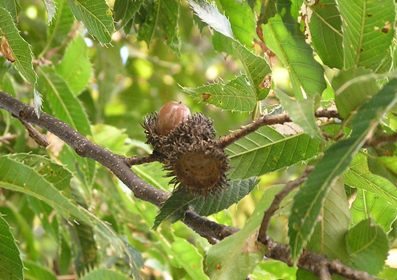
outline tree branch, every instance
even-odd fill
[[[76,151],[80,156],[89,158],[95,160],[115,174],[134,194],[138,198],[159,206],[167,199],[169,194],[153,187],[138,177],[129,167],[125,161],[125,157],[115,154],[91,142],[85,137],[63,122],[54,117],[43,112],[39,118],[35,115],[33,107],[27,105],[10,96],[3,92],[0,92],[0,107],[19,119],[29,123],[34,124],[49,131],[61,139]],[[337,261],[331,261],[322,256],[306,251],[304,251],[297,265],[318,274],[319,270],[316,264],[326,265],[331,273],[336,273],[349,279],[358,280],[373,280],[376,279],[366,273],[352,269]],[[238,231],[238,229],[213,222],[190,210],[185,213],[183,222],[210,242],[214,243]],[[286,263],[292,265],[288,246],[268,240],[266,246],[268,249],[266,256]]]
[[[306,179],[309,173],[313,170],[313,166],[308,166],[303,175],[300,177],[287,183],[285,187],[275,196],[269,208],[265,211],[264,215],[259,231],[258,237],[258,241],[266,245],[268,239],[267,235],[267,231],[271,218],[278,209],[283,199],[294,189],[303,183]]]
[[[249,134],[263,126],[268,125],[281,124],[292,121],[287,114],[281,114],[279,115],[265,115],[256,120],[249,124],[240,128],[240,129],[222,137],[218,141],[218,145],[221,147],[225,147],[231,144],[241,138]],[[315,112],[315,116],[318,118],[340,118],[338,112],[334,110],[320,110]]]
[[[323,256],[315,253],[311,252],[305,250],[302,254],[297,263],[298,267],[303,268],[312,272],[320,276],[325,266],[330,273],[337,274],[342,276],[348,279],[355,280],[376,280],[377,278],[372,276],[365,272],[355,270],[345,265],[337,260],[329,260]],[[266,246],[267,250],[266,257],[279,260],[291,266],[293,265],[292,261],[290,258],[290,251],[287,245],[277,243],[269,239]]]
[[[49,143],[46,137],[39,132],[29,123],[21,119],[19,119],[20,121],[25,127],[28,132],[29,136],[40,146],[46,147],[50,144]]]
[[[125,158],[124,160],[126,164],[130,167],[134,165],[138,165],[148,163],[149,163],[160,160],[159,159],[159,157],[155,154],[150,154],[150,155],[143,157],[135,157]]]

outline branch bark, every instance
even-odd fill
[[[167,199],[169,194],[150,185],[141,179],[129,168],[124,157],[115,154],[91,142],[85,137],[65,123],[50,115],[43,112],[39,118],[35,115],[33,107],[27,105],[3,92],[0,92],[0,107],[19,119],[25,122],[36,125],[49,131],[61,139],[76,151],[80,156],[89,158],[95,160],[115,174],[134,194],[138,198],[159,206]],[[331,273],[336,273],[349,279],[358,280],[373,280],[376,279],[366,273],[355,270],[337,261],[332,261],[322,256],[306,251],[304,251],[297,265],[318,274],[319,272],[317,264],[326,265]],[[210,242],[214,243],[238,231],[238,229],[213,222],[190,210],[185,213],[183,221],[187,225]],[[288,246],[267,240],[266,244],[267,250],[266,256],[286,263],[292,265]],[[245,135],[267,122],[268,118],[264,116],[261,121],[240,133],[234,135]],[[287,120],[290,119],[286,116],[282,116]],[[269,118],[274,120],[274,116]]]
[[[240,128],[240,129],[222,137],[218,141],[218,145],[221,147],[225,147],[231,144],[241,138],[249,134],[263,126],[268,125],[281,124],[292,121],[290,117],[286,114],[281,114],[277,115],[265,115],[261,117],[247,125]],[[338,112],[334,110],[320,110],[315,112],[315,116],[318,118],[340,118]]]

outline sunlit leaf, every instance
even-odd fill
[[[382,197],[377,195],[372,192],[367,191],[362,189],[357,189],[357,193],[354,202],[351,207],[352,219],[351,223],[353,226],[366,219],[369,217],[387,233],[391,231],[393,222],[397,219],[397,210],[389,203],[385,201]]]
[[[207,23],[210,27],[224,35],[228,37],[233,38],[233,32],[229,21],[224,15],[220,13],[216,6],[207,2],[203,0],[189,0],[189,4],[195,13],[203,22]]]
[[[44,3],[47,11],[47,17],[48,23],[51,23],[56,14],[57,9],[56,4],[54,0],[43,0]]]
[[[84,90],[88,83],[93,73],[91,63],[88,56],[88,49],[84,39],[80,37],[76,37],[67,47],[63,58],[60,63],[56,67],[56,71],[64,80],[67,84],[74,95],[78,95]],[[77,60],[80,63],[76,63]]]
[[[230,22],[233,33],[237,39],[243,44],[249,47],[252,45],[253,39],[256,35],[255,31],[256,27],[255,17],[253,12],[246,2],[235,0],[220,0],[221,5],[224,11],[226,16]]]

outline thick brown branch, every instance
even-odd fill
[[[226,147],[239,139],[249,134],[263,126],[268,125],[281,124],[292,121],[287,114],[282,114],[278,115],[267,115],[263,116],[249,124],[240,128],[240,129],[222,137],[218,141],[218,145],[222,147]],[[339,114],[334,110],[320,110],[314,113],[317,118],[339,118]]]
[[[125,158],[115,154],[91,142],[79,133],[63,122],[43,112],[40,118],[37,117],[33,108],[0,91],[0,108],[5,109],[13,115],[26,122],[36,125],[49,131],[60,138],[77,152],[81,156],[93,159],[114,173],[125,185],[129,187],[137,198],[147,201],[159,206],[167,199],[168,193],[153,187],[139,178],[129,167],[125,162]],[[195,212],[189,210],[185,214],[183,222],[193,229],[197,233],[206,238],[212,243],[214,243],[238,231],[238,229],[219,224],[199,215]],[[325,257],[309,252],[304,252],[297,265],[318,274],[316,263],[326,264],[331,273],[335,273],[350,279],[356,280],[360,279],[365,280],[373,280],[374,278],[363,272],[353,270],[339,262],[327,260]],[[291,265],[288,246],[276,243],[267,241],[268,252],[267,257],[279,260]]]
[[[294,189],[300,185],[306,180],[307,176],[314,168],[310,166],[311,167],[307,167],[303,175],[295,180],[288,182],[284,188],[275,196],[269,208],[265,211],[264,215],[259,231],[258,237],[258,241],[266,245],[267,239],[267,231],[271,218],[278,209],[283,199]]]

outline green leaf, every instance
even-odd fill
[[[335,101],[338,111],[342,118],[346,118],[354,111],[365,102],[379,90],[376,80],[373,76],[370,75],[373,71],[362,68],[356,68],[349,70],[343,70],[332,80],[332,84],[335,91],[337,93],[335,97]],[[363,79],[359,82],[347,84],[354,78],[358,78],[363,75]]]
[[[239,42],[235,40],[216,32],[212,37],[213,42],[214,46],[218,51],[222,51],[232,55],[236,58],[240,60],[243,65],[245,72],[247,77],[250,82],[251,87],[255,90],[256,94],[257,100],[260,100],[265,98],[269,92],[269,88],[265,88],[264,84],[265,78],[271,71],[269,66],[264,58],[255,54],[244,46]]]
[[[76,206],[56,189],[52,183],[48,181],[39,173],[31,167],[23,163],[23,159],[21,158],[9,156],[0,156],[0,166],[2,171],[0,175],[0,187],[24,193],[35,197],[51,206],[52,208],[56,209],[65,217],[74,217],[82,221],[89,223],[91,222],[90,218],[85,214]]]
[[[3,269],[0,269],[0,279],[19,280],[24,279],[23,272],[23,266],[19,250],[16,244],[16,242],[10,230],[9,226],[2,216],[0,214],[0,231],[1,235],[0,242],[0,265]],[[1,180],[0,183],[1,186]]]
[[[131,278],[127,276],[120,273],[120,272],[107,269],[102,269],[101,267],[100,269],[96,269],[90,272],[80,279],[81,280],[110,280],[108,279],[117,280],[130,280]]]
[[[62,166],[54,162],[50,159],[44,156],[32,154],[18,153],[20,154],[13,154],[9,155],[9,158],[15,160],[33,168],[33,169],[60,191],[65,191],[67,192],[70,187],[70,181],[72,177],[71,173]]]
[[[120,254],[125,254],[130,264],[133,268],[139,261],[136,254],[131,254],[130,250],[123,240],[118,237],[107,225],[82,207],[77,206],[70,200],[63,195],[60,191],[55,188],[53,184],[47,180],[40,174],[30,166],[24,164],[22,160],[16,157],[8,156],[0,156],[0,170],[3,170],[0,174],[0,187],[25,194],[36,198],[46,203],[53,208],[57,210],[60,215],[77,223],[77,221],[93,226],[99,235],[109,241],[114,250]]]
[[[233,33],[232,28],[228,19],[224,15],[220,13],[216,6],[203,0],[189,0],[189,4],[194,12],[202,21],[206,23],[212,28],[216,31],[228,37],[233,38]]]
[[[114,31],[114,26],[113,22],[112,13],[107,4],[105,0],[68,0],[69,6],[72,12],[77,19],[83,22],[87,29],[89,33],[93,35],[100,43],[107,44],[111,42],[111,36]]]
[[[265,191],[261,199],[258,203],[254,212],[241,230],[231,236],[227,237],[215,245],[211,247],[207,253],[206,264],[208,274],[212,280],[223,279],[237,280],[246,279],[247,275],[252,272],[256,265],[262,258],[263,254],[257,246],[255,232],[259,226],[262,220],[265,211],[269,206],[273,198],[281,188],[275,187],[268,187]]]
[[[98,261],[98,252],[97,245],[94,238],[94,231],[92,226],[86,223],[80,223],[76,225],[70,225],[69,230],[71,238],[71,242],[75,245],[71,248],[74,252],[74,266],[78,275],[81,276],[87,271],[91,270],[97,265]]]
[[[141,25],[139,29],[138,36],[138,40],[144,40],[149,46],[152,39],[158,23],[160,14],[160,8],[161,0],[157,0],[159,1],[148,1],[143,7],[145,8],[143,12],[142,13],[146,15],[148,15],[144,17],[144,21]]]
[[[189,193],[182,188],[173,192],[170,197],[162,206],[154,222],[153,228],[156,229],[163,220],[168,219],[172,222],[182,219],[185,212],[189,206],[200,215],[207,216],[218,212],[227,208],[241,200],[244,197],[257,185],[258,181],[256,177],[252,177],[244,180],[234,180],[228,183],[228,186],[217,192],[204,197],[205,196],[199,196]]]
[[[309,25],[312,43],[314,48],[321,59],[327,66],[341,69],[343,66],[343,57],[342,38],[343,40],[341,18],[335,0],[322,0],[311,6],[312,13]]]
[[[231,111],[249,112],[253,111],[256,104],[256,93],[246,75],[242,75],[226,83],[220,82],[206,85],[195,88],[183,88],[183,92],[190,94],[197,99],[204,99],[208,103],[212,104],[223,109]]]
[[[0,0],[0,7],[5,9],[6,10],[10,13],[14,20],[15,21],[17,21],[17,18],[18,12],[16,0]]]
[[[78,131],[84,135],[91,135],[91,131],[89,121],[84,109],[79,101],[72,93],[61,77],[51,71],[46,72],[40,69],[39,82],[38,84],[41,91],[46,93],[45,98],[51,110],[52,114],[61,120],[67,123]],[[70,170],[74,171],[76,174],[83,173],[83,180],[89,186],[92,182],[95,171],[95,163],[92,159],[83,158],[77,155],[71,148],[67,147],[68,152],[67,152],[69,160],[65,162]]]
[[[170,0],[166,1],[162,0],[159,0],[160,4],[160,15],[159,22],[165,36],[167,43],[172,49],[178,53],[180,49],[179,28],[178,24],[180,12],[180,0]]]
[[[124,27],[129,21],[133,19],[136,14],[144,3],[144,1],[142,0],[116,0],[114,4],[114,10],[113,8],[115,22],[116,21],[121,21],[121,27]]]
[[[197,279],[198,280],[203,279],[205,280],[210,278],[204,273],[203,262],[203,256],[201,255],[196,247],[185,239],[177,237],[174,237],[174,240],[171,245],[171,249],[172,255],[180,265],[180,266],[184,268],[188,275],[193,279]]]
[[[56,67],[56,71],[64,80],[67,84],[74,95],[79,95],[86,87],[93,73],[92,66],[88,56],[88,48],[83,38],[78,36],[69,44],[65,51],[64,57],[61,61]],[[76,63],[77,60],[80,63]]]
[[[289,234],[291,250],[291,255],[294,262],[298,259],[303,249],[310,237],[318,220],[318,217],[328,191],[338,178],[348,167],[352,160],[353,156],[357,153],[364,143],[368,135],[372,133],[379,123],[383,115],[393,107],[397,101],[397,80],[393,79],[388,83],[368,102],[362,105],[352,121],[352,133],[350,138],[340,141],[333,145],[325,152],[324,156],[317,164],[315,168],[309,176],[306,182],[294,198],[294,200],[289,221]]]
[[[295,96],[299,101],[318,96],[320,96],[326,86],[324,78],[324,71],[320,64],[314,59],[312,49],[305,43],[305,39],[303,35],[299,30],[296,24],[291,20],[284,22],[280,15],[277,15],[269,20],[267,24],[263,26],[263,31],[265,35],[265,44],[274,52],[281,63],[283,67],[287,68]]]
[[[320,213],[320,220],[316,227],[309,243],[308,244],[308,249],[325,255],[333,259],[337,259],[343,261],[347,261],[348,257],[345,245],[345,235],[349,228],[350,213],[349,212],[349,205],[342,180],[340,180],[332,186],[325,199],[323,207]]]
[[[42,52],[42,54],[46,52],[49,48],[60,44],[66,39],[74,21],[74,17],[66,3],[67,0],[55,0],[57,11],[54,18],[51,22],[50,26],[47,30],[47,42],[45,47]]]
[[[18,71],[27,81],[33,85],[36,85],[37,76],[33,68],[32,62],[33,56],[30,46],[21,36],[14,22],[12,17],[8,11],[3,8],[0,8],[0,36],[4,36],[8,42],[11,51],[16,61],[12,63]]]
[[[186,191],[182,187],[172,193],[171,195],[164,203],[161,207],[156,217],[153,225],[153,229],[157,229],[161,222],[167,219],[171,220],[172,223],[182,218],[184,214],[188,207],[189,203],[196,199],[194,195]]]
[[[368,167],[367,159],[365,155],[361,153],[355,156],[349,168],[345,174],[344,173],[345,184],[355,188],[371,192],[372,193],[379,197],[385,202],[389,203],[393,208],[397,209],[397,190],[394,184],[385,178],[371,173]]]
[[[252,10],[246,2],[239,1],[235,0],[219,0],[220,4],[225,12],[225,16],[227,17],[230,22],[233,33],[236,39],[246,46],[251,47],[253,40],[256,35],[255,28],[256,30],[256,24],[255,17]]]
[[[232,169],[229,175],[230,178],[247,178],[253,176],[259,176],[269,172],[277,170],[311,158],[317,155],[320,150],[320,141],[311,138],[305,134],[299,134],[287,137],[284,137],[271,127],[263,127],[230,145],[226,150],[229,156],[230,162]]]
[[[397,218],[397,209],[387,202],[381,197],[371,192],[359,189],[357,191],[356,197],[351,207],[352,218],[351,221],[352,226],[356,225],[363,220],[367,219],[369,217],[379,225],[387,233],[391,231],[393,224]]]
[[[314,115],[315,107],[315,100],[311,98],[305,99],[299,101],[292,97],[291,97],[281,90],[277,88],[275,91],[278,98],[279,98],[280,102],[283,107],[288,113],[292,120],[301,127],[304,131],[306,133],[312,138],[321,139],[321,136],[319,128],[316,123],[316,119]]]
[[[291,117],[294,122],[301,126],[306,133],[313,137],[320,138],[319,134],[319,130],[316,124],[314,116],[315,102],[326,87],[324,76],[324,71],[320,64],[314,59],[312,49],[306,44],[305,39],[294,20],[288,15],[283,19],[279,14],[270,19],[267,24],[263,26],[263,31],[265,35],[265,44],[275,53],[283,68],[274,67],[273,72],[273,79],[276,86],[276,93],[285,109]],[[283,74],[281,78],[279,73],[283,73],[287,71],[291,82],[292,88],[280,87],[281,83],[289,83],[288,79]],[[295,98],[293,99],[282,92],[284,91]]]
[[[25,272],[26,278],[32,280],[57,280],[57,279],[53,272],[41,265],[36,263],[29,260],[25,260],[24,263],[25,268],[26,268]]]
[[[380,227],[372,223],[370,218],[359,223],[348,232],[346,236],[346,243],[348,252],[350,256],[350,263],[354,268],[365,271],[371,274],[376,275],[383,268],[389,249],[388,239],[386,235]]]
[[[257,185],[258,181],[257,177],[252,177],[247,179],[241,180],[234,180],[230,182],[228,186],[216,193],[208,195],[207,197],[200,197],[196,199],[192,202],[190,204],[194,211],[200,215],[207,216],[228,208],[235,203],[239,201],[252,191],[253,188]]]
[[[344,60],[344,66],[346,69],[361,66],[375,70],[388,55],[388,50],[391,44],[394,32],[395,12],[395,5],[393,0],[357,0],[353,1],[347,0],[337,0],[338,6],[342,20]]]
[[[54,0],[43,0],[44,3],[47,11],[47,20],[49,24],[51,23],[56,14],[56,12],[57,8]]]

